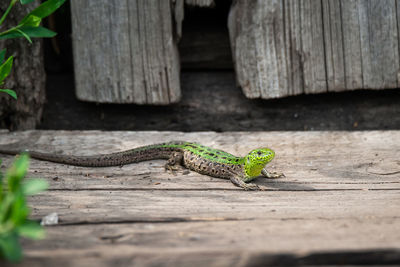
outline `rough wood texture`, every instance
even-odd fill
[[[48,191],[30,199],[34,218],[38,219],[51,212],[59,213],[60,225],[48,228],[48,238],[40,242],[24,241],[26,257],[21,266],[71,266],[75,265],[152,266],[200,265],[221,266],[249,266],[317,264],[400,264],[400,227],[398,212],[400,205],[400,159],[399,131],[331,132],[241,132],[224,133],[206,132],[197,133],[163,132],[35,131],[12,134],[2,131],[0,135],[0,145],[29,140],[29,148],[62,153],[85,155],[111,152],[146,144],[172,140],[186,140],[195,141],[240,155],[255,147],[269,146],[276,150],[277,156],[269,168],[285,172],[287,178],[274,180],[260,179],[255,181],[266,191],[256,192],[244,192],[227,181],[181,170],[174,175],[165,172],[161,160],[108,168],[83,168],[32,160],[29,177],[44,177],[51,184]],[[12,156],[3,156],[3,167],[11,162]]]
[[[14,56],[13,68],[10,76],[8,76],[3,87],[15,90],[18,96],[17,101],[5,94],[0,93],[0,128],[8,128],[12,130],[17,130],[34,129],[41,119],[45,98],[45,84],[46,76],[44,66],[42,41],[39,39],[33,39],[32,45],[25,39],[0,40],[0,49],[7,48],[7,56]],[[24,5],[16,4],[2,26],[2,29],[13,27],[28,13],[40,4],[38,0],[28,5]],[[10,1],[0,1],[0,14],[3,14],[8,6]]]
[[[382,89],[399,87],[399,59],[398,12],[395,0],[382,1],[376,0],[322,0],[286,1],[282,0],[266,1],[251,1],[239,0],[234,2],[229,17],[229,29],[238,82],[248,98],[273,98],[304,93],[315,93],[361,89]]]
[[[77,96],[80,100],[107,103],[165,104],[175,103],[180,100],[179,62],[174,31],[172,5],[171,1],[145,0],[124,1],[96,0],[83,1],[73,0],[71,3],[76,89]]]

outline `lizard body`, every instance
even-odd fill
[[[270,178],[276,178],[284,176],[283,174],[269,172],[263,167],[274,158],[275,153],[271,149],[265,148],[254,149],[244,157],[238,157],[221,150],[211,148],[195,143],[180,141],[174,141],[172,142],[144,146],[120,152],[90,156],[74,156],[28,151],[31,157],[42,160],[71,165],[89,167],[98,167],[119,166],[132,163],[156,159],[168,159],[165,168],[172,170],[175,165],[181,165],[196,172],[218,178],[230,179],[232,183],[247,190],[259,190],[258,185],[246,183],[261,175]],[[0,147],[0,153],[16,155],[19,151],[12,149],[5,149]]]

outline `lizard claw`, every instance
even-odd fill
[[[259,186],[255,184],[246,184],[242,187],[247,191],[257,191],[261,190]]]
[[[165,163],[165,167],[164,165],[166,171],[168,172],[168,171],[172,173],[175,177],[176,175],[176,171],[178,171],[178,168],[173,165],[171,165],[167,163],[166,165]]]

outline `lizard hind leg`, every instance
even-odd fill
[[[178,170],[177,166],[182,164],[183,157],[183,153],[181,152],[173,152],[168,160],[164,166],[165,168],[165,170],[170,171],[175,175],[174,171],[176,171]]]

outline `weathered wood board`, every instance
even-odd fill
[[[71,6],[76,87],[76,94],[79,100],[106,103],[164,104],[176,103],[181,97],[179,77],[180,69],[176,41],[174,36],[173,11],[172,1],[144,0],[127,1],[105,0],[92,0],[86,1],[72,0]]]
[[[89,265],[104,266],[155,266],[199,265],[222,266],[248,266],[294,264],[320,264],[345,263],[349,264],[372,263],[400,263],[400,142],[400,131],[328,132],[229,132],[225,133],[205,132],[192,133],[166,132],[35,131],[12,133],[1,131],[0,145],[16,143],[26,148],[70,154],[83,155],[112,152],[147,144],[173,140],[188,140],[219,148],[242,156],[254,147],[269,146],[278,154],[269,168],[285,172],[287,178],[271,180],[259,178],[255,182],[265,191],[247,192],[232,185],[229,181],[201,175],[182,169],[173,174],[166,173],[163,168],[164,161],[159,160],[108,168],[85,168],[32,160],[29,177],[44,177],[50,184],[50,190],[30,199],[34,218],[38,219],[52,212],[58,212],[60,225],[47,227],[48,237],[40,242],[22,241],[27,255],[21,266]],[[12,156],[2,156],[2,169],[12,161]]]
[[[395,0],[382,1],[376,0],[323,0],[285,1],[281,0],[269,1],[250,1],[240,0],[233,3],[229,18],[229,29],[238,83],[248,98],[274,98],[305,93],[317,93],[358,89],[382,89],[399,87],[399,64],[398,7]]]

